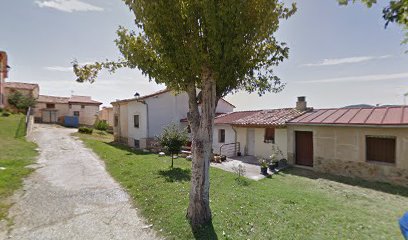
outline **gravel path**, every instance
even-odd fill
[[[148,228],[131,203],[128,195],[109,175],[106,171],[103,162],[91,151],[84,147],[83,143],[69,135],[76,130],[48,125],[36,125],[33,134],[33,140],[39,145],[40,151],[38,162],[38,169],[25,180],[23,192],[15,196],[15,204],[10,211],[10,215],[14,224],[6,239],[81,239],[156,239],[155,234]]]

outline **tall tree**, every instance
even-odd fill
[[[188,119],[192,133],[192,174],[189,206],[187,212],[187,216],[194,230],[212,220],[209,202],[209,165],[212,152],[213,124],[216,106],[219,99],[229,93],[241,90],[256,92],[261,95],[267,92],[279,92],[284,86],[272,69],[288,57],[289,49],[285,43],[277,41],[275,34],[282,19],[286,19],[296,12],[296,5],[286,6],[279,0],[123,0],[135,15],[136,31],[129,31],[121,26],[117,32],[118,36],[116,44],[124,58],[116,62],[106,62],[80,66],[74,61],[74,70],[80,82],[88,81],[93,82],[102,68],[108,68],[111,72],[120,67],[137,68],[157,83],[164,83],[169,89],[187,92],[189,99],[189,108]]]
[[[406,0],[391,0],[389,4],[385,7],[383,9],[383,17],[386,21],[385,26],[386,27],[391,23],[396,23],[402,26],[405,32],[405,38],[403,42],[404,44],[408,43],[408,1]],[[370,7],[377,3],[377,0],[338,0],[339,4],[346,5],[352,2],[360,1]]]

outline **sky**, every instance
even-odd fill
[[[275,72],[287,85],[281,93],[268,93],[261,97],[255,93],[251,94],[243,92],[229,95],[225,98],[236,106],[236,110],[267,109],[295,106],[297,96],[305,96],[310,107],[319,108],[340,107],[356,104],[404,104],[403,94],[408,92],[408,56],[405,52],[408,46],[400,44],[403,39],[403,32],[399,26],[391,25],[385,30],[381,10],[387,0],[369,9],[359,3],[345,7],[337,4],[336,0],[297,0],[298,12],[287,20],[283,20],[276,35],[277,39],[287,43],[290,49],[289,58],[276,68]],[[75,59],[81,63],[118,59],[120,54],[114,43],[118,26],[124,26],[134,30],[133,15],[121,0],[2,0],[0,8],[0,50],[7,51],[11,68],[8,81],[39,83],[41,94],[58,96],[89,95],[107,105],[117,99],[131,98],[137,92],[142,95],[166,88],[151,82],[137,70],[123,69],[113,74],[103,72],[95,83],[76,83],[71,62]]]

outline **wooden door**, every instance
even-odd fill
[[[312,167],[313,165],[313,134],[312,132],[302,131],[296,131],[295,133],[295,137],[296,159],[296,163],[297,165],[308,166]]]
[[[249,128],[247,130],[247,154],[251,156],[254,156],[255,154],[255,129]]]

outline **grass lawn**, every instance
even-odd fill
[[[188,223],[185,218],[186,209],[188,205],[189,183],[191,173],[190,168],[191,163],[184,159],[177,159],[173,170],[169,169],[171,158],[134,152],[125,147],[98,140],[94,137],[84,137],[83,141],[106,162],[107,170],[131,195],[137,208],[158,233],[169,239],[190,239],[194,238],[209,239],[367,239],[402,239],[397,221],[408,208],[408,189],[396,187],[386,184],[361,182],[361,181],[327,177],[302,170],[293,169],[269,179],[265,179],[257,182],[248,180],[247,185],[237,182],[235,174],[212,168],[210,172],[211,184],[211,207],[213,215],[213,223],[203,232],[194,236]]]
[[[4,219],[7,215],[8,208],[10,207],[10,203],[7,200],[12,194],[14,190],[18,189],[22,184],[22,178],[28,175],[32,170],[25,167],[32,163],[37,153],[35,149],[36,145],[31,142],[27,142],[24,137],[25,133],[25,115],[12,115],[8,117],[0,117],[0,167],[7,169],[3,170],[0,170],[0,220]]]

